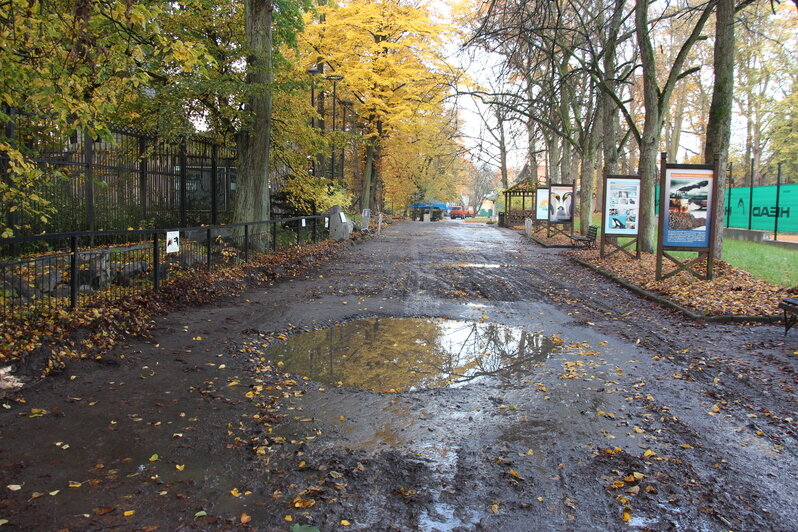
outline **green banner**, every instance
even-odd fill
[[[780,186],[778,206],[777,202],[777,186],[767,186],[753,187],[753,195],[750,187],[740,187],[723,190],[726,201],[726,210],[724,214],[724,222],[728,227],[748,229],[750,213],[750,228],[756,230],[773,231],[778,216],[778,231],[798,233],[798,184],[789,184]]]
[[[753,187],[753,198],[751,198],[751,187],[745,187],[727,188],[722,191],[725,201],[724,223],[725,227],[749,229],[749,209],[750,211],[751,230],[775,231],[776,216],[778,215],[778,231],[798,233],[798,184],[787,184],[780,187],[777,209],[777,185]],[[659,213],[659,185],[656,189],[655,211]]]

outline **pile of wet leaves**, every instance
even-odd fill
[[[714,265],[714,278],[708,281],[702,280],[686,272],[682,272],[665,280],[655,281],[656,256],[644,253],[638,261],[618,254],[611,257],[600,258],[598,250],[567,252],[617,277],[644,289],[659,294],[679,305],[705,315],[770,316],[777,314],[779,301],[790,296],[796,289],[787,289],[772,285],[724,262],[716,259]]]

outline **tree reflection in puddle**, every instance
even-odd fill
[[[529,375],[535,364],[543,362],[556,346],[551,340],[538,333],[496,324],[437,319],[401,318],[374,318],[360,320],[323,330],[300,334],[272,346],[267,353],[273,363],[282,362],[281,370],[301,375],[326,384],[365,389],[380,393],[388,393],[460,385],[487,375]]]

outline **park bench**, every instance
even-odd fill
[[[786,298],[779,304],[779,308],[783,309],[784,314],[785,336],[790,328],[798,322],[798,298]]]
[[[582,246],[585,249],[590,249],[594,247],[597,235],[598,227],[591,225],[588,229],[586,236],[572,236],[570,237],[573,242],[573,246],[575,247],[578,245]]]

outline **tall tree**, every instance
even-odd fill
[[[270,181],[269,168],[272,102],[272,40],[273,6],[271,0],[245,0],[246,50],[247,71],[246,76],[247,87],[244,120],[237,135],[238,179],[234,210],[234,222],[239,223],[270,219],[270,206],[269,187]],[[260,246],[266,245],[263,239],[256,239]]]

